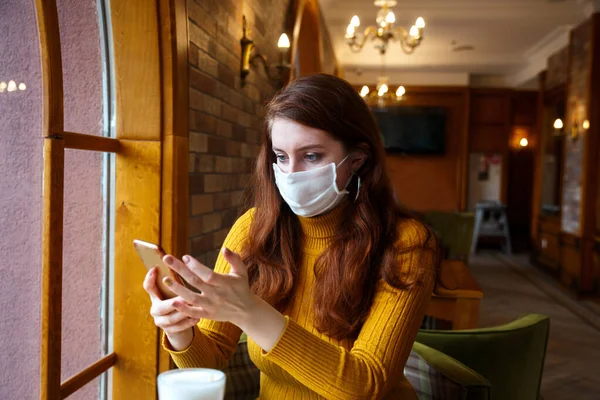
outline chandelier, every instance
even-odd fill
[[[384,107],[392,103],[396,103],[402,101],[406,92],[405,86],[400,86],[394,91],[388,84],[388,77],[385,73],[385,66],[384,54],[381,55],[381,72],[376,86],[374,92],[365,84],[361,89],[359,93],[368,105],[375,105],[380,108]]]
[[[368,26],[363,33],[357,33],[356,30],[360,25],[360,21],[357,15],[353,16],[350,23],[347,28],[345,38],[348,45],[353,52],[360,52],[367,40],[376,41],[375,48],[383,55],[387,50],[389,41],[399,41],[402,51],[407,54],[411,54],[417,46],[419,46],[423,38],[423,31],[425,26],[425,22],[423,18],[419,17],[409,31],[402,27],[394,28],[395,18],[395,13],[390,9],[397,5],[397,0],[375,0],[374,5],[380,8],[376,18],[377,26]]]

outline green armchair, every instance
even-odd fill
[[[445,256],[450,259],[460,259],[468,263],[474,227],[474,214],[466,212],[453,212],[431,211],[423,214],[423,220],[432,227],[440,239],[442,246],[446,253]]]
[[[540,398],[540,388],[549,332],[550,321],[547,316],[536,314],[529,314],[508,324],[491,328],[451,331],[420,330],[415,341],[437,350],[463,364],[476,372],[491,383],[491,400],[530,400]]]
[[[405,375],[417,393],[419,400],[489,400],[491,395],[491,384],[482,376],[470,368],[453,358],[423,344],[415,342],[404,370]]]

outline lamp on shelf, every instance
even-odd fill
[[[383,55],[387,50],[390,41],[399,41],[401,49],[407,54],[411,54],[421,43],[423,39],[423,33],[425,26],[425,20],[421,17],[417,18],[416,22],[408,31],[402,27],[395,28],[394,24],[396,20],[395,15],[392,9],[397,4],[397,0],[375,0],[374,5],[380,8],[376,18],[377,26],[368,26],[363,33],[357,33],[356,31],[360,24],[359,16],[353,16],[347,28],[345,38],[348,45],[353,52],[360,52],[368,40],[376,41],[375,48]]]
[[[278,43],[279,55],[279,59],[278,63],[269,64],[266,57],[257,51],[253,40],[248,37],[249,30],[247,28],[246,16],[243,16],[243,36],[240,41],[241,43],[241,69],[240,73],[241,79],[241,85],[244,86],[246,82],[245,80],[250,71],[250,67],[253,66],[256,59],[261,60],[266,74],[270,79],[276,81],[280,84],[284,76],[284,72],[290,68],[290,64],[286,61],[288,51],[290,47],[290,42],[288,37],[284,32],[280,37]],[[272,69],[277,70],[276,74],[272,72]]]

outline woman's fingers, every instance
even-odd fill
[[[163,329],[166,333],[171,335],[179,333],[187,330],[197,324],[200,321],[197,319],[191,318],[187,318],[183,320],[177,323],[178,324],[171,325]]]
[[[173,302],[173,307],[179,312],[184,314],[190,317],[200,319],[206,318],[210,319],[211,315],[203,308],[190,306],[190,305],[180,301]]]
[[[172,313],[162,316],[158,316],[154,318],[155,325],[163,330],[170,327],[170,326],[175,325],[184,320],[188,319],[190,316],[178,311],[173,311]]]
[[[234,252],[225,247],[222,248],[222,253],[225,259],[231,266],[230,274],[233,274],[247,278],[248,274],[247,268],[239,254]]]
[[[183,303],[187,302],[191,305],[196,307],[200,307],[205,306],[208,302],[207,298],[203,294],[199,294],[194,292],[182,285],[168,277],[164,277],[163,281],[173,292],[179,296],[179,298],[184,300]],[[170,304],[173,305],[175,301],[180,302],[174,299]]]
[[[215,272],[198,261],[194,258],[188,255],[183,256],[183,261],[187,267],[193,274],[199,278],[204,282],[209,285],[218,285],[221,281],[221,275]]]
[[[219,275],[189,256],[183,256],[185,263],[170,255],[166,255],[163,259],[166,265],[177,273],[189,284],[202,292],[211,291],[209,286],[214,284],[214,276]]]
[[[174,299],[171,299],[163,301],[154,301],[151,307],[150,312],[151,316],[156,317],[167,315],[177,310],[173,306]]]
[[[145,291],[149,294],[151,299],[153,303],[157,300],[161,301],[162,297],[156,285],[156,272],[157,268],[155,267],[150,269],[146,275],[143,283],[143,287]]]

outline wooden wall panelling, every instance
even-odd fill
[[[507,125],[503,124],[492,124],[472,123],[470,131],[469,144],[469,148],[471,152],[478,152],[491,153],[495,152],[504,153],[508,151],[509,138]]]
[[[531,207],[533,193],[533,189],[532,185],[534,177],[534,149],[526,148],[512,149],[509,154],[509,174],[506,193],[507,197],[506,205],[513,251],[518,253],[530,250],[531,246],[531,235],[530,237],[532,212]]]
[[[115,238],[114,305],[114,350],[118,357],[117,363],[113,369],[113,400],[154,399],[156,390],[157,350],[159,339],[158,331],[148,311],[150,306],[149,297],[141,286],[146,273],[131,243],[135,238],[155,243],[159,243],[160,213],[161,145],[159,141],[127,141],[121,141],[122,151],[116,158],[117,177],[116,183]]]
[[[509,90],[474,89],[472,95],[473,95],[473,99],[471,107],[471,120],[474,125],[480,124],[489,125],[506,125],[510,118],[510,113]]]
[[[157,127],[161,127],[161,92],[160,53],[157,5],[155,1],[139,0],[119,0],[111,2],[110,12],[113,31],[112,35],[114,43],[114,71],[117,109],[116,118],[116,127],[119,139],[140,140],[160,140],[161,134]]]
[[[544,130],[542,125],[544,122],[543,113],[544,103],[543,99],[545,86],[546,73],[545,71],[538,74],[538,93],[536,102],[537,112],[537,120],[538,144],[535,150],[535,166],[533,187],[532,206],[532,215],[531,232],[532,242],[535,243],[538,241],[539,217],[541,209],[541,199],[543,162],[543,158],[545,151],[547,137],[543,134]]]
[[[596,284],[595,280],[594,245],[597,232],[598,209],[597,208],[599,191],[598,187],[600,175],[597,173],[600,166],[598,159],[600,155],[600,116],[598,110],[600,110],[600,13],[596,13],[591,17],[589,60],[589,80],[588,84],[589,90],[587,106],[585,117],[590,121],[590,128],[580,140],[584,140],[584,144],[581,213],[581,229],[583,240],[582,253],[581,282],[579,290],[586,292],[594,290]]]
[[[459,170],[457,174],[459,193],[459,211],[466,211],[468,199],[468,174],[469,154],[470,150],[469,145],[469,132],[470,134],[469,124],[471,113],[471,89],[467,89],[465,92],[465,105],[464,110],[463,129],[461,130],[461,134],[459,156]]]
[[[470,130],[469,147],[471,152],[498,153],[502,155],[502,173],[501,180],[500,199],[503,203],[507,203],[507,197],[509,157],[510,109],[510,91],[505,89],[473,89],[471,96],[471,107]]]
[[[293,19],[293,33],[291,47],[291,65],[299,65],[299,70],[292,69],[292,78],[311,74],[321,72],[322,56],[322,48],[320,26],[319,20],[320,16],[318,4],[316,0],[293,0],[291,18],[287,20]]]
[[[466,131],[469,128],[465,118],[468,88],[426,87],[407,87],[407,95],[402,104],[406,106],[438,106],[446,108],[448,112],[445,155],[411,155],[404,156],[388,154],[386,161],[389,175],[399,200],[408,207],[420,211],[434,210],[455,211],[463,209],[466,199],[463,194],[463,186],[467,177],[463,172],[464,165],[460,158],[466,147],[464,143]],[[362,85],[356,85],[358,91]],[[425,180],[428,184],[424,185]]]
[[[560,251],[561,247],[560,242],[560,219],[555,216],[550,217],[544,216],[539,216],[539,229],[536,242],[536,251],[538,255],[538,261],[554,270],[558,271],[560,267],[561,259]]]
[[[188,206],[189,198],[188,177],[189,129],[188,25],[187,21],[188,17],[185,0],[159,0],[160,52],[162,82],[162,132],[163,137],[162,158],[161,213],[161,244],[165,251],[180,257],[188,252]],[[173,363],[169,355],[158,342],[158,373],[173,368]]]
[[[563,283],[577,290],[581,282],[581,267],[582,263],[581,250],[581,238],[566,232],[561,232],[560,237],[560,255],[561,259],[560,264],[560,278]]]
[[[594,280],[596,292],[597,295],[600,294],[600,237],[596,237],[594,241],[594,255],[593,259],[594,265],[593,270],[594,268]]]
[[[116,400],[136,398],[151,399],[156,397],[156,378],[158,358],[159,331],[154,325],[148,311],[150,306],[148,295],[141,286],[146,272],[131,244],[135,238],[159,244],[161,237],[161,167],[163,116],[163,85],[161,81],[161,60],[160,25],[158,19],[159,2],[144,0],[112,0],[110,9],[114,57],[116,100],[116,136],[120,143],[120,153],[116,156],[114,280],[114,319],[113,346],[118,360],[112,372],[112,398]]]
[[[509,173],[506,191],[509,223],[513,245],[513,251],[518,252],[531,250],[531,226],[534,215],[532,210],[536,155],[540,140],[537,127],[538,114],[537,107],[538,91],[512,91],[510,95],[510,129],[508,173]],[[520,142],[522,138],[528,139],[527,147],[521,147]]]

